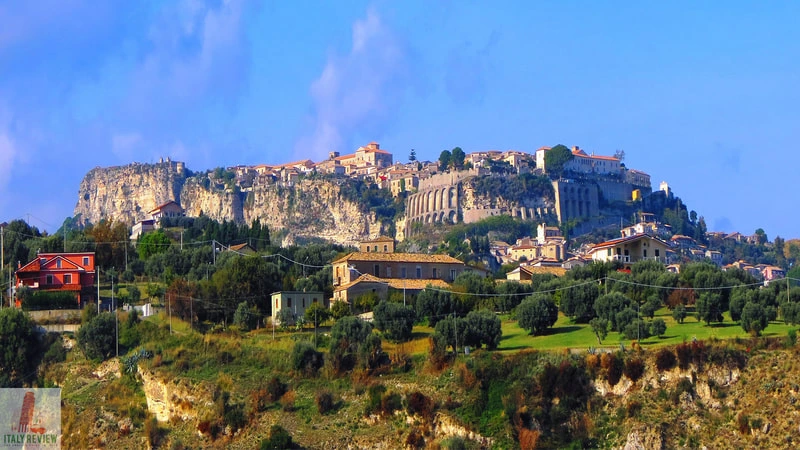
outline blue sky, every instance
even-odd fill
[[[421,158],[434,160],[442,150],[460,146],[466,151],[518,149],[531,152],[543,145],[576,145],[603,155],[625,150],[627,166],[649,172],[655,185],[665,179],[690,207],[705,217],[710,230],[752,232],[760,226],[772,237],[799,237],[800,204],[793,193],[800,161],[800,86],[800,2],[765,2],[754,8],[750,2],[664,2],[300,1],[294,2],[198,1],[91,2],[87,0],[45,0],[26,2],[0,2],[0,221],[30,217],[33,224],[52,231],[73,211],[81,178],[92,167],[156,161],[161,155],[184,161],[193,171],[237,164],[279,163],[301,158],[324,159],[330,149],[346,153],[374,139],[402,161],[414,147]]]

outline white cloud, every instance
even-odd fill
[[[354,22],[352,29],[352,46],[346,55],[331,55],[321,73],[310,87],[314,110],[310,132],[296,143],[295,153],[314,159],[324,159],[331,150],[348,151],[344,147],[356,132],[372,135],[375,139],[399,105],[409,85],[407,61],[407,53],[402,43],[382,20],[376,10],[370,9],[365,18]]]
[[[152,48],[131,76],[132,83],[129,99],[133,104],[145,109],[152,106],[152,101],[171,101],[182,106],[202,98],[203,94],[217,90],[229,92],[239,87],[226,85],[223,81],[229,80],[231,75],[240,76],[246,56],[242,23],[245,1],[227,0],[217,7],[193,0],[188,0],[179,4],[176,8],[167,10],[150,28],[148,35]]]

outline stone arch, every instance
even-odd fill
[[[433,210],[434,212],[438,211],[441,207],[440,195],[438,190],[434,190],[436,191],[433,191]]]
[[[448,216],[449,221],[454,224],[456,223],[457,219],[457,214],[455,210],[450,210]]]
[[[440,197],[440,210],[444,210],[450,206],[447,206],[448,195],[447,193],[448,189],[446,187],[441,189],[439,193]]]
[[[432,196],[433,192],[432,191],[428,191],[426,195],[426,205],[425,212],[428,213],[432,211],[433,209],[433,200]]]
[[[454,187],[450,187],[448,190],[448,208],[455,208],[457,205],[457,189]]]

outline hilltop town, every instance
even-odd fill
[[[291,448],[296,444],[311,448],[464,446],[537,448],[651,445],[658,448],[702,442],[775,445],[794,423],[771,418],[791,400],[757,405],[744,381],[761,377],[761,361],[774,353],[751,354],[751,348],[783,347],[785,356],[794,353],[800,301],[800,239],[769,238],[761,228],[751,235],[707,231],[703,217],[688,209],[664,181],[653,192],[649,174],[625,167],[621,155],[601,156],[565,146],[543,147],[534,153],[444,151],[437,162],[394,163],[392,154],[371,143],[346,156],[332,153],[326,161],[222,168],[196,173],[176,160],[92,170],[81,183],[76,214],[51,236],[20,220],[0,224],[6,292],[0,318],[11,325],[0,332],[23,337],[15,341],[30,358],[7,358],[0,367],[0,384],[16,386],[42,382],[64,386],[64,438],[70,448],[103,447],[114,441],[120,448],[205,446]],[[651,420],[660,410],[697,423],[692,429]],[[698,437],[721,422],[730,425],[716,438]],[[769,374],[781,384],[794,368]],[[750,406],[741,412],[726,396]]]

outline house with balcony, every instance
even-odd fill
[[[80,253],[39,253],[35,259],[18,268],[15,275],[15,288],[19,289],[23,287],[38,291],[52,291],[73,292],[76,297],[76,306],[81,307],[87,303],[95,301],[96,297],[96,290],[95,283],[96,277],[94,252],[82,252]]]
[[[597,244],[589,250],[589,255],[593,261],[605,262],[614,261],[620,261],[628,270],[632,264],[639,261],[646,260],[654,260],[667,263],[667,250],[669,246],[666,242],[656,237],[644,234],[616,239]]]

